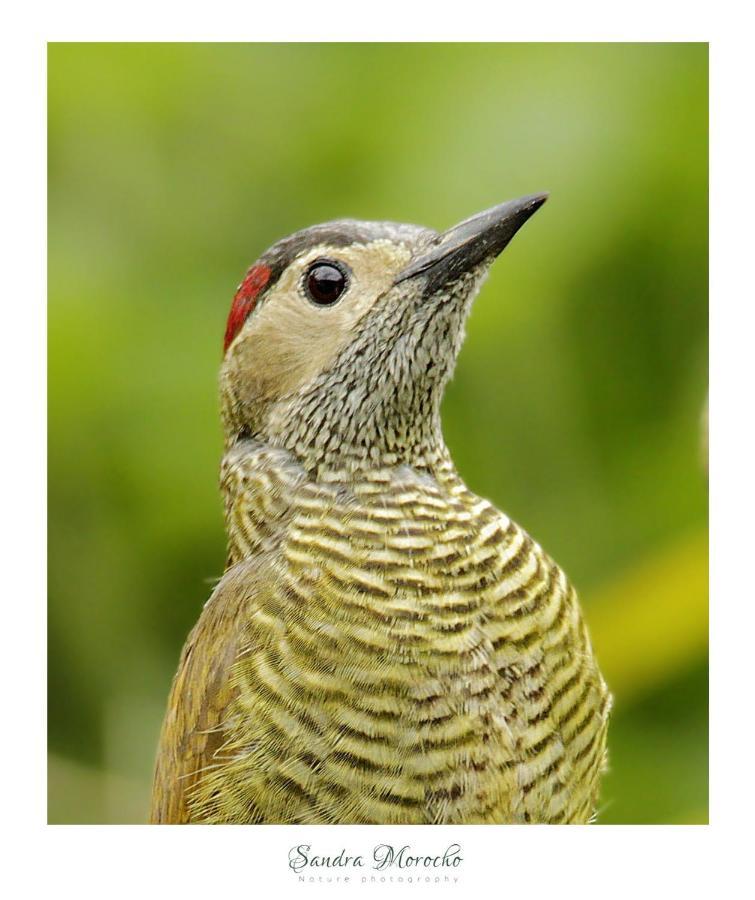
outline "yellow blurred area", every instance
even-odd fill
[[[611,690],[622,703],[628,703],[687,668],[708,651],[708,530],[699,530],[668,547],[660,548],[657,553],[588,596],[589,624],[594,647]]]

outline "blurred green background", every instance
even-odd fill
[[[230,297],[249,264],[274,240],[303,226],[341,216],[416,222],[440,228],[505,199],[550,189],[551,201],[501,257],[472,313],[467,340],[444,405],[445,434],[466,482],[523,524],[565,568],[580,590],[601,666],[615,695],[610,774],[605,779],[600,822],[707,822],[707,487],[700,424],[707,387],[707,46],[703,44],[417,44],[375,45],[51,44],[49,50],[49,822],[144,822],[154,751],[169,684],[184,640],[224,563],[224,534],[216,477],[221,449],[215,382]]]

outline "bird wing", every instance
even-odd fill
[[[225,718],[237,690],[229,673],[239,653],[247,612],[257,592],[266,567],[264,560],[253,558],[244,560],[226,571],[206,604],[198,621],[185,643],[173,682],[160,737],[153,785],[150,820],[154,824],[187,824],[192,818],[189,803],[192,791],[203,772],[222,764]]]

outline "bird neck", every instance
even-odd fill
[[[441,430],[440,407],[445,387],[452,373],[463,338],[463,324],[470,301],[449,304],[441,316],[431,309],[415,310],[412,327],[407,327],[400,341],[395,338],[395,322],[377,319],[340,353],[332,367],[299,391],[270,405],[256,438],[293,454],[302,466],[316,477],[343,471],[357,476],[372,469],[406,465],[429,474],[450,460]]]
[[[271,437],[269,445],[289,451],[313,479],[331,480],[341,474],[347,479],[358,479],[377,469],[405,466],[431,474],[451,459],[441,433],[439,410],[433,410],[421,416],[405,415],[389,401],[376,397],[363,405],[359,419],[336,413],[328,403],[311,410],[308,416],[286,416],[285,426]],[[365,416],[365,407],[371,407]]]

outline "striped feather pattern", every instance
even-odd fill
[[[216,822],[341,823],[418,823],[587,822],[594,816],[603,764],[610,697],[596,665],[574,591],[563,573],[522,529],[465,487],[448,459],[438,460],[432,476],[404,466],[311,479],[288,453],[244,441],[227,453],[222,472],[229,540],[229,575],[257,559],[265,573],[253,590],[239,585],[210,600],[202,617],[211,617],[213,604],[223,604],[224,616],[241,623],[233,638],[237,649],[224,686],[228,699],[212,727],[211,757],[192,758],[183,820]],[[171,708],[187,702],[186,688],[174,688]]]

